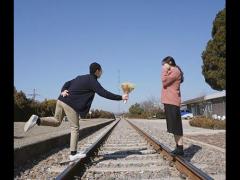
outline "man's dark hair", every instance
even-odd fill
[[[99,64],[95,62],[91,64],[90,64],[89,68],[90,74],[94,74],[96,71],[97,70],[101,70],[102,69],[100,65],[101,64]]]

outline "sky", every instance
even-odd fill
[[[201,55],[211,37],[212,25],[217,13],[225,7],[225,1],[221,0],[214,1],[204,0],[199,1],[185,0],[180,1],[176,0],[73,0],[69,1],[63,0],[42,0],[38,1],[30,0],[14,0],[14,85],[18,91],[22,90],[30,99],[35,87],[37,95],[35,100],[57,99],[64,83],[80,75],[89,73],[89,65],[93,62],[98,62],[103,67],[103,74],[99,81],[105,89],[116,94],[122,94],[119,83],[126,82],[133,82],[136,86],[135,90],[129,94],[129,101],[125,104],[121,101],[114,101],[103,98],[96,94],[91,108],[114,112],[126,112],[131,105],[153,98],[157,99],[160,104],[160,98],[162,85],[161,80],[161,60],[168,55],[173,57],[184,73],[184,81],[181,85],[182,101],[216,92],[206,83],[202,74],[202,60]]]

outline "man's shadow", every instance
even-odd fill
[[[14,136],[14,139],[20,139],[24,138],[24,136]]]
[[[184,155],[182,156],[186,161],[190,162],[191,160],[198,151],[202,149],[203,148],[197,145],[192,144],[192,145],[185,149],[184,150]]]
[[[127,157],[127,156],[134,155],[143,155],[142,150],[147,150],[147,148],[140,148],[142,149],[135,150],[131,150],[117,151],[113,153],[101,155],[100,157],[102,157],[101,159],[94,161],[91,163],[95,164],[99,163],[103,161],[110,160],[123,159]],[[183,158],[187,161],[190,162],[191,160],[198,151],[202,149],[203,148],[197,145],[192,144],[192,145],[185,149],[184,150],[184,156],[180,156]]]
[[[113,153],[109,153],[109,154],[107,153],[103,155],[99,156],[101,157],[102,157],[102,158],[98,160],[93,162],[95,164],[99,163],[103,161],[110,160],[123,159],[127,157],[127,156],[134,155],[142,155],[144,154],[140,151],[147,150],[147,148],[141,148],[137,150],[129,150],[117,151]]]

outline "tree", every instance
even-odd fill
[[[18,92],[14,86],[14,121],[23,121],[27,119],[28,117],[28,109],[29,111],[28,105],[30,101],[27,98],[24,92],[22,91]]]
[[[148,98],[146,98],[148,99],[140,103],[136,103],[129,108],[129,113],[127,115],[128,117],[133,118],[156,118],[160,119],[161,118],[165,118],[164,111],[161,109],[158,98],[157,98],[153,96]]]
[[[24,92],[20,91],[21,92],[15,92],[14,97],[14,103],[19,106],[19,107],[23,109],[23,108],[27,107],[27,106],[29,102],[29,101],[26,96]]]
[[[156,98],[152,96],[153,97],[148,97],[147,100],[146,100],[141,103],[141,107],[143,108],[145,112],[150,112],[156,109],[157,107],[158,102],[157,98]]]
[[[95,118],[99,118],[100,116],[100,111],[97,109],[96,109],[93,114],[94,114],[93,117]]]
[[[130,107],[129,110],[130,114],[137,115],[141,115],[144,111],[140,106],[140,104],[138,103],[136,103]]]
[[[224,90],[226,89],[225,76],[225,71],[226,49],[226,35],[225,24],[226,14],[225,7],[224,9],[218,12],[213,23],[212,34],[212,39],[208,41],[206,49],[202,54],[203,63],[202,68],[202,73],[205,79],[205,82],[209,84],[214,90]]]
[[[14,88],[14,121],[27,121],[32,114],[35,114],[41,116],[53,116],[54,114],[56,102],[56,100],[48,100],[46,99],[42,102],[35,101],[31,99],[28,99],[23,91],[19,91],[19,93],[15,87]]]
[[[50,116],[54,116],[56,103],[56,100],[52,99],[49,100],[45,99],[44,101],[39,104],[39,107],[41,108],[37,108],[38,110],[38,112],[41,117]]]

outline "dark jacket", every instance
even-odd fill
[[[77,76],[76,78],[65,83],[62,88],[61,91],[68,90],[69,95],[64,97],[60,95],[58,99],[71,107],[77,112],[78,112],[83,119],[86,116],[89,111],[96,92],[99,95],[105,98],[112,100],[122,100],[122,96],[114,94],[104,89],[97,80],[97,76],[90,74],[85,75]]]

